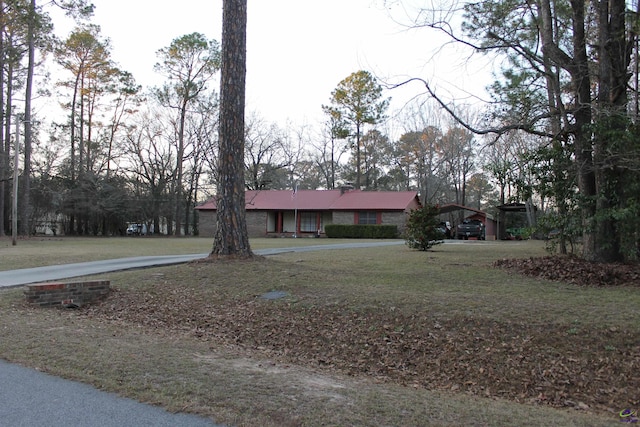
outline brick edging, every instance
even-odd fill
[[[24,292],[27,302],[43,307],[56,306],[71,308],[72,307],[79,307],[86,304],[94,303],[107,297],[111,290],[109,280],[92,280],[90,281],[66,282],[51,282],[26,285],[26,289]]]

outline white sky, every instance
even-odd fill
[[[298,124],[307,123],[315,124],[323,120],[321,105],[329,103],[331,93],[340,81],[353,72],[364,69],[382,79],[397,82],[410,76],[428,79],[439,88],[442,95],[460,88],[481,95],[488,80],[485,66],[470,70],[465,54],[458,54],[452,49],[440,50],[445,40],[428,30],[406,30],[395,23],[381,7],[381,0],[248,0],[247,52],[247,112],[255,111],[268,120],[283,125],[286,119]],[[111,40],[113,58],[121,68],[132,73],[138,83],[146,87],[161,84],[163,78],[153,72],[157,50],[169,45],[173,39],[194,32],[201,32],[209,39],[221,40],[222,0],[91,0],[96,8],[92,22],[101,26],[103,36]],[[384,93],[386,97],[392,97],[391,110],[397,110],[410,98],[424,90],[417,82],[407,87]],[[66,37],[60,24],[54,20],[59,37]]]

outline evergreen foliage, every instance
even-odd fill
[[[398,237],[398,229],[396,225],[370,225],[356,224],[352,225],[340,224],[329,224],[325,226],[325,232],[328,238],[358,238],[381,239],[393,239]]]
[[[413,210],[410,214],[407,223],[407,227],[405,240],[409,247],[423,251],[427,251],[434,246],[443,242],[444,235],[439,226],[439,207],[432,205],[426,205],[421,208]]]

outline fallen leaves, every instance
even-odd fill
[[[495,267],[504,268],[515,270],[522,274],[549,280],[560,281],[582,286],[640,286],[640,266],[631,264],[611,263],[595,263],[573,256],[548,256],[525,259],[504,259],[493,262]]]
[[[188,334],[217,346],[240,346],[247,354],[256,353],[282,363],[335,371],[415,387],[456,391],[532,404],[540,404],[584,410],[608,410],[640,403],[633,400],[640,385],[640,333],[620,327],[590,328],[571,334],[572,325],[556,323],[552,319],[533,321],[504,322],[469,316],[435,317],[425,306],[423,311],[405,311],[401,308],[369,305],[361,307],[311,296],[298,295],[295,299],[268,300],[212,288],[194,288],[164,282],[139,290],[117,291],[103,304],[84,308],[76,313],[106,321],[147,328],[158,333],[171,335]],[[619,286],[640,284],[637,266],[593,266],[574,258],[545,257],[525,260],[503,260],[496,263],[497,267],[515,269],[524,274],[588,286]]]
[[[599,345],[602,333],[594,330],[567,340],[566,325],[516,323],[502,324],[487,320],[462,318],[434,319],[427,314],[405,314],[372,308],[358,312],[346,305],[311,306],[253,299],[190,303],[187,312],[182,302],[189,299],[189,290],[172,288],[151,298],[146,293],[118,292],[107,303],[82,310],[85,315],[126,324],[138,324],[166,334],[186,333],[216,345],[237,345],[249,352],[258,352],[279,362],[336,371],[410,386],[459,391],[486,396],[498,396],[518,401],[579,408],[596,407],[605,408],[612,401],[624,403],[639,387],[637,374],[640,364],[640,354],[620,351],[608,351]],[[620,331],[606,330],[607,340],[620,349],[629,349],[631,345],[640,342],[640,336]]]

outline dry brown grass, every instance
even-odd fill
[[[543,255],[542,245],[535,242],[466,242],[440,246],[428,253],[411,251],[406,246],[283,254],[253,261],[201,263],[105,275],[118,290],[104,304],[76,311],[42,310],[26,307],[19,289],[0,293],[0,357],[178,411],[196,412],[231,425],[261,426],[378,425],[596,426],[618,423],[617,411],[638,404],[635,393],[640,325],[634,308],[640,301],[640,296],[634,287],[592,289],[524,277],[490,267],[495,259]],[[264,300],[259,296],[274,289],[288,293],[282,300]]]

